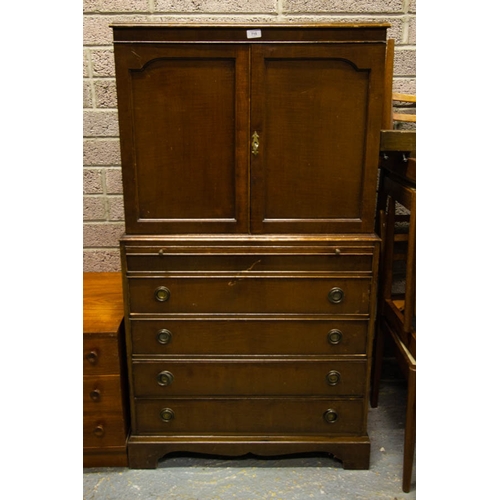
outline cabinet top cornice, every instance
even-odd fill
[[[172,23],[114,23],[109,26],[113,29],[115,42],[216,42],[247,42],[251,43],[266,42],[292,42],[365,41],[386,41],[386,30],[392,25],[388,23],[311,23],[295,24],[273,23]]]

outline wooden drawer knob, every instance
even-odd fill
[[[172,384],[174,379],[174,377],[172,373],[168,371],[163,371],[157,374],[157,381],[158,385],[163,386],[168,386]]]
[[[103,437],[105,432],[102,424],[98,424],[94,429],[93,432],[96,437]]]
[[[167,287],[163,286],[159,286],[161,287],[156,288],[155,293],[154,291],[155,299],[160,302],[165,302],[169,300],[170,296],[170,291]]]
[[[323,417],[326,422],[330,424],[334,424],[338,419],[338,415],[336,411],[332,409],[328,409],[323,415]]]
[[[329,343],[333,345],[336,345],[340,343],[343,335],[341,331],[337,329],[333,329],[328,332],[327,337]]]
[[[100,401],[101,397],[101,393],[99,389],[95,389],[90,392],[90,397],[93,401],[97,402]]]
[[[331,303],[336,304],[340,303],[343,301],[344,297],[344,292],[341,288],[337,287],[333,287],[329,292],[328,295],[328,299]]]
[[[87,354],[86,357],[87,361],[91,364],[93,365],[97,364],[97,363],[99,359],[98,351],[97,350],[93,350]]]
[[[327,374],[326,378],[328,385],[333,386],[337,385],[340,381],[341,377],[339,372],[334,370],[332,370]]]

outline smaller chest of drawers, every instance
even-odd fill
[[[83,369],[83,467],[128,466],[126,445],[129,428],[129,423],[126,381],[122,287],[120,273],[84,273]]]

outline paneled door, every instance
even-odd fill
[[[252,138],[251,161],[252,233],[353,233],[373,230],[373,223],[378,156],[378,136],[382,97],[382,70],[386,47],[381,44],[344,44],[252,45],[251,114],[251,133]]]
[[[248,101],[249,87],[248,64],[249,50],[247,46],[223,45],[212,46],[198,45],[133,44],[116,46],[117,75],[123,171],[124,195],[131,203],[126,203],[126,230],[128,234],[224,233],[248,232]]]

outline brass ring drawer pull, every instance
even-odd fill
[[[333,287],[329,292],[328,295],[328,299],[331,303],[336,304],[340,303],[343,301],[344,297],[344,292],[341,288],[337,287]]]
[[[171,342],[172,338],[172,334],[169,330],[165,329],[162,329],[158,331],[156,336],[157,342],[163,345],[169,344]]]
[[[327,374],[326,378],[328,385],[333,386],[337,385],[340,382],[341,378],[340,374],[338,371],[332,370]]]
[[[165,302],[169,300],[170,296],[170,291],[167,287],[163,286],[159,286],[161,287],[156,288],[155,293],[154,291],[155,299],[160,302]]]
[[[336,345],[340,343],[343,335],[341,331],[337,329],[332,329],[327,333],[328,342],[333,345]]]
[[[169,422],[175,418],[175,414],[173,410],[169,408],[165,408],[160,411],[160,418],[165,422]]]
[[[163,371],[157,374],[157,381],[158,385],[163,386],[168,386],[172,384],[174,379],[174,377],[172,373],[168,371]]]
[[[328,409],[323,415],[324,420],[328,423],[333,424],[338,421],[338,415],[336,411],[332,409]]]

